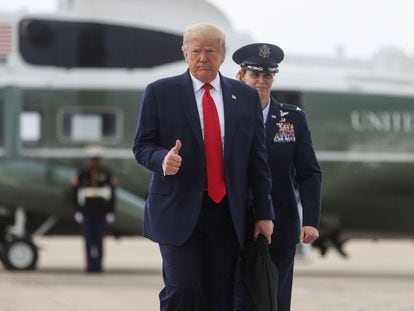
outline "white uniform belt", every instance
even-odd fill
[[[111,189],[108,185],[104,187],[83,187],[78,190],[78,202],[80,206],[84,205],[86,197],[87,198],[101,198],[105,200],[110,200],[111,196]]]

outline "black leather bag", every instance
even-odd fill
[[[246,296],[246,301],[249,311],[277,311],[277,290],[279,274],[278,270],[271,260],[267,243],[265,237],[260,234],[256,241],[251,238],[247,243],[246,247],[242,254],[241,262],[242,280],[245,288]]]

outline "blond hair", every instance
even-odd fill
[[[240,68],[240,69],[236,75],[236,77],[239,81],[244,82],[243,78],[246,73],[247,69],[245,68]]]
[[[188,27],[185,31],[183,35],[183,41],[182,50],[184,51],[187,47],[189,41],[195,38],[201,38],[209,40],[219,40],[222,51],[224,54],[226,51],[226,36],[223,30],[216,26],[212,24],[204,23],[198,23]]]

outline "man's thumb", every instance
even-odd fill
[[[174,151],[174,153],[178,154],[182,146],[181,142],[180,140],[176,140],[176,143],[172,150]]]

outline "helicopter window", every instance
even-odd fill
[[[112,112],[101,112],[97,113],[91,112],[63,112],[63,137],[73,142],[96,142],[105,140],[117,139],[116,113]]]
[[[181,49],[182,39],[180,35],[147,29],[90,22],[64,21],[32,19],[23,19],[19,25],[19,47],[22,58],[31,65],[53,66],[65,68],[147,68],[183,60]]]
[[[41,136],[41,116],[39,112],[35,111],[25,111],[20,114],[20,139],[24,142],[36,142],[40,140]]]

